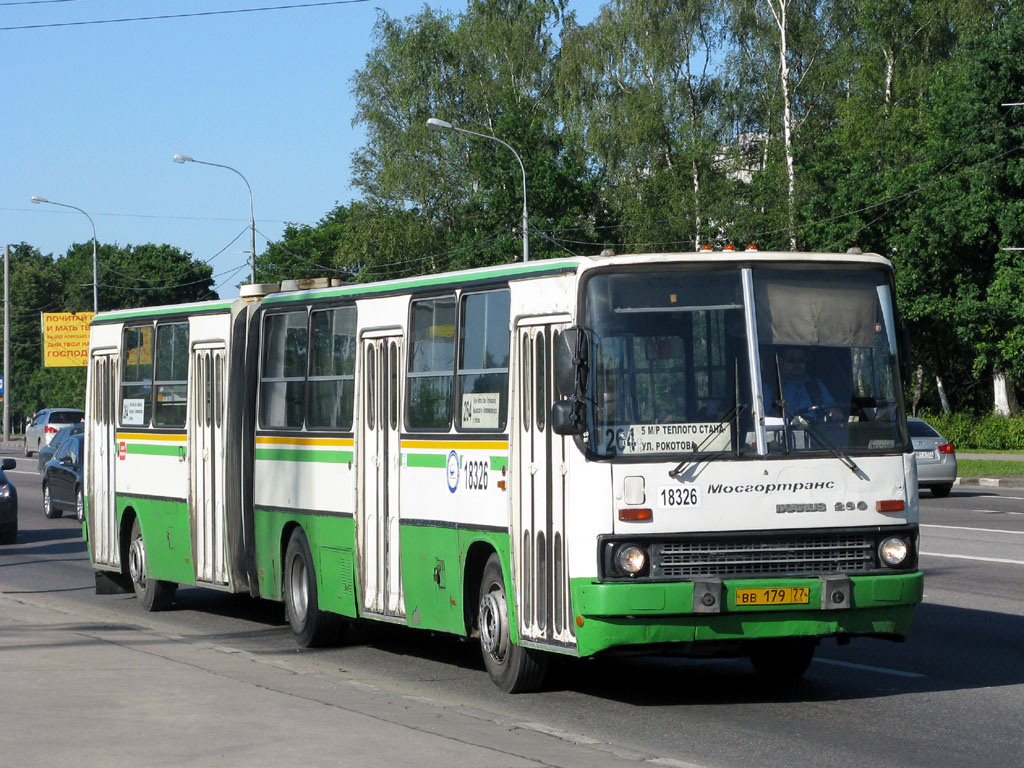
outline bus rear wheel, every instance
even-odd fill
[[[289,539],[284,562],[284,598],[286,615],[297,643],[302,647],[318,647],[337,643],[341,638],[345,624],[344,619],[339,615],[319,609],[316,575],[307,538],[302,528],[296,528]]]
[[[751,652],[749,658],[755,670],[766,679],[779,682],[796,680],[806,672],[812,660],[817,643],[810,641],[791,641],[784,643],[768,643]]]
[[[136,596],[143,610],[150,612],[163,611],[171,606],[177,585],[171,582],[149,578],[145,546],[137,517],[133,522],[128,551],[128,570]]]
[[[500,560],[496,553],[492,553],[485,566],[481,584],[479,606],[477,615],[482,657],[490,679],[500,689],[508,693],[530,692],[536,690],[542,685],[547,668],[546,659],[538,652],[513,644],[510,634],[510,626],[507,599]]]

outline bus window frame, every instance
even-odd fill
[[[465,290],[459,292],[457,299],[457,317],[455,360],[455,378],[453,390],[453,424],[456,432],[471,434],[488,433],[501,434],[507,431],[509,422],[511,396],[510,377],[513,371],[512,362],[513,346],[515,342],[511,328],[511,294],[509,286],[505,284],[471,291]],[[503,367],[486,369],[465,369],[461,367],[460,357],[462,353],[465,329],[463,312],[466,299],[475,296],[504,292],[508,298],[509,311],[505,321],[508,336],[507,365]],[[497,427],[466,427],[461,424],[462,377],[467,376],[495,374],[503,371],[505,380],[505,405],[504,412],[498,416],[504,417]]]
[[[310,357],[309,352],[311,304],[303,304],[298,307],[291,306],[270,309],[261,313],[259,329],[259,341],[260,347],[255,418],[258,429],[266,431],[302,431],[306,429],[308,402],[308,389]],[[267,377],[264,375],[267,364],[267,338],[266,327],[271,318],[287,314],[298,314],[305,313],[305,356],[302,376]],[[286,383],[301,379],[302,387],[302,411],[299,425],[268,425],[264,423],[264,383]],[[285,402],[287,407],[287,395]]]
[[[460,291],[450,290],[438,293],[418,295],[414,294],[410,296],[407,313],[408,340],[406,346],[406,359],[403,373],[404,381],[403,426],[408,433],[451,433],[455,422],[455,395],[457,384]],[[454,316],[452,347],[452,365],[448,373],[440,373],[436,370],[417,372],[411,371],[416,341],[413,321],[416,304],[441,301],[449,299],[453,302]],[[448,421],[446,425],[433,427],[421,426],[414,426],[409,422],[413,412],[412,395],[413,391],[412,380],[419,378],[439,378],[443,376],[450,376],[451,386],[448,405]]]

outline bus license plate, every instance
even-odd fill
[[[782,588],[757,588],[737,589],[735,595],[735,605],[740,606],[798,605],[809,603],[810,592],[809,587],[786,587]]]

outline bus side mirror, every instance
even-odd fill
[[[585,391],[587,386],[588,373],[587,358],[587,335],[581,328],[569,328],[560,332],[557,336],[554,359],[556,387],[561,397],[572,397]]]
[[[582,434],[586,427],[582,400],[558,400],[552,404],[550,418],[551,429],[555,434],[566,436]]]

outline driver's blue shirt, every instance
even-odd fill
[[[798,381],[791,381],[783,380],[783,391],[787,412],[796,413],[815,406],[830,405],[836,402],[821,380],[810,376],[804,376]],[[775,404],[776,399],[773,388],[766,387],[764,395],[766,408],[771,412],[779,413],[779,409]]]

